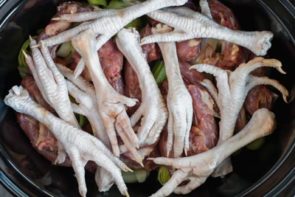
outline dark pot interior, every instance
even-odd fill
[[[244,148],[233,155],[233,160],[235,172],[224,179],[210,179],[201,187],[188,196],[227,196],[253,194],[252,195],[281,192],[282,187],[294,179],[294,153],[295,105],[294,100],[285,105],[280,97],[273,108],[277,118],[277,128],[273,135],[266,138],[266,142],[258,151],[251,151]],[[38,154],[31,146],[29,141],[16,123],[15,113],[4,105],[0,99],[0,155],[2,159],[0,161],[2,182],[16,194],[23,195],[22,191],[30,195],[78,196],[76,181],[71,168],[57,167],[52,165]],[[273,77],[282,82],[291,92],[291,98],[295,96],[295,82],[294,78],[295,68],[295,40],[291,33],[295,30],[295,20],[291,13],[295,13],[289,1],[265,0],[254,1],[248,0],[240,1],[228,0],[223,2],[233,10],[239,20],[243,30],[270,30],[275,33],[273,45],[267,57],[276,58],[282,61],[284,70],[289,74],[283,76],[273,71]],[[19,84],[20,80],[17,70],[17,55],[22,44],[30,35],[34,35],[39,29],[43,27],[54,13],[58,1],[40,0],[33,0],[23,1],[12,0],[5,2],[0,11],[0,95],[2,100],[12,85]],[[144,184],[132,184],[128,186],[131,196],[146,196],[156,191],[160,186],[156,178],[156,174],[152,173]],[[89,196],[96,196],[98,192],[91,174],[87,174]],[[114,186],[111,191],[98,195],[107,196],[120,196],[117,190]]]

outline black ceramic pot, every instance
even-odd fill
[[[279,194],[283,196],[293,196],[295,192],[295,186],[294,182],[295,172],[294,168],[295,160],[295,76],[295,11],[294,4],[287,0],[224,0],[223,2],[233,10],[239,21],[243,30],[271,30],[274,34],[273,46],[267,56],[281,60],[288,74],[283,76],[273,73],[273,77],[281,81],[291,92],[291,100],[290,104],[284,104],[280,98],[276,103],[274,109],[277,116],[277,128],[273,135],[267,137],[263,146],[258,151],[251,151],[244,148],[233,156],[233,161],[235,172],[222,179],[215,179],[211,178],[201,187],[187,196],[275,196]],[[0,169],[0,181],[12,194],[20,196],[78,196],[77,183],[70,168],[58,167],[54,166],[37,154],[31,146],[29,141],[20,129],[16,122],[15,113],[4,105],[2,100],[11,86],[20,83],[20,77],[17,71],[17,56],[22,44],[30,34],[34,34],[47,23],[50,17],[54,14],[58,0],[0,0]],[[131,196],[147,196],[157,190],[160,186],[153,172],[144,184],[134,184],[128,185]],[[120,196],[114,186],[110,192],[103,194],[98,194],[92,175],[87,173],[88,196]]]

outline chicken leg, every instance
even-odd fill
[[[190,94],[186,88],[181,75],[177,55],[176,47],[175,43],[170,43],[158,43],[164,60],[166,73],[167,73],[168,85],[168,91],[167,102],[169,114],[168,119],[168,126],[167,149],[167,156],[168,156],[173,147],[173,157],[180,157],[184,150],[186,155],[189,148],[189,133],[191,128],[193,112],[192,99]],[[168,30],[166,26],[162,26],[158,23],[157,27],[152,29],[152,33],[164,32]]]
[[[164,101],[161,94],[156,82],[151,72],[148,64],[140,46],[140,36],[138,32],[134,29],[130,30],[124,29],[118,33],[116,41],[118,47],[127,59],[136,73],[138,77],[142,94],[142,101],[141,105],[131,118],[132,125],[135,125],[140,119],[142,116],[141,125],[138,131],[138,137],[140,146],[150,145],[155,143],[159,138],[161,132],[166,122],[167,118],[167,112]]]
[[[94,161],[98,165],[102,167],[110,173],[112,174],[120,191],[124,195],[129,196],[120,169],[126,171],[131,170],[117,158],[113,156],[111,152],[105,147],[101,141],[87,133],[79,129],[56,117],[51,113],[32,100],[27,91],[21,87],[14,86],[4,100],[5,104],[13,108],[15,111],[29,115],[43,124],[52,131],[53,135],[60,141],[71,160],[73,168],[75,172],[78,183],[81,196],[86,196],[87,189],[86,187],[84,167],[89,160]]]
[[[197,12],[192,11],[188,8],[176,8],[170,9],[153,11],[147,15],[155,20],[156,20],[168,25],[174,28],[174,31],[170,32],[160,33],[153,35],[148,36],[142,39],[142,44],[146,44],[156,42],[168,42],[181,41],[190,39],[195,38],[211,38],[228,41],[244,47],[250,50],[257,55],[265,55],[267,51],[271,46],[270,42],[273,36],[272,32],[266,31],[257,31],[253,32],[239,31],[232,30],[218,24],[211,19]]]

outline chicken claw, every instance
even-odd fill
[[[74,126],[79,127],[78,123],[74,115],[71,105],[65,80],[63,76],[59,71],[50,56],[48,49],[41,43],[41,52],[36,46],[36,41],[30,37],[30,45],[32,53],[32,58],[27,54],[24,53],[26,60],[35,80],[38,87],[43,97],[46,101],[56,112],[59,116],[61,118]]]
[[[101,141],[87,133],[77,128],[58,118],[38,104],[33,101],[26,90],[21,87],[23,86],[14,86],[9,92],[9,93],[4,100],[5,104],[11,107],[16,111],[31,116],[47,127],[60,142],[63,146],[65,151],[71,160],[74,171],[78,182],[80,195],[85,197],[87,191],[85,179],[85,172],[84,167],[88,161],[94,161],[99,166],[105,169],[113,176],[118,188],[123,195],[129,196],[120,169],[126,171],[131,170],[117,158],[113,156],[111,152],[105,147]]]
[[[80,54],[84,60],[88,68],[92,80],[95,88],[97,106],[105,128],[110,140],[113,152],[116,156],[120,156],[120,152],[116,135],[116,130],[126,145],[130,146],[134,148],[139,147],[138,139],[132,128],[129,118],[125,110],[125,105],[130,107],[136,104],[137,100],[135,99],[128,98],[116,92],[113,88],[108,82],[101,67],[98,56],[96,50],[96,39],[94,34],[89,31],[85,31],[78,36],[73,39],[72,43],[74,47]],[[138,157],[138,162],[141,163],[142,158]],[[131,150],[135,153],[135,149]]]
[[[165,33],[161,33],[153,35],[148,36],[142,39],[142,44],[146,44],[156,42],[170,42],[181,41],[190,39],[195,38],[212,38],[226,41],[231,42],[244,47],[250,50],[257,55],[266,55],[267,51],[271,46],[271,40],[273,36],[272,32],[266,31],[253,31],[255,32],[238,31],[232,30],[216,23],[211,19],[197,12],[195,12],[188,8],[173,8],[164,10],[160,10],[154,11],[147,15],[155,20],[156,20],[166,24],[174,28],[175,30],[171,32]],[[207,14],[210,16],[208,12]]]
[[[156,164],[161,165],[166,165],[177,169],[173,175],[167,183],[158,191],[152,195],[153,197],[168,196],[174,191],[179,194],[185,194],[190,192],[200,185],[205,182],[208,177],[213,173],[215,168],[225,159],[242,147],[253,141],[257,139],[271,134],[275,127],[275,115],[267,109],[263,108],[256,111],[247,125],[239,133],[228,139],[221,144],[207,151],[193,156],[181,158],[158,158],[152,159]],[[188,183],[177,188],[181,183],[186,180],[190,180]]]
[[[124,29],[118,33],[116,41],[118,47],[127,59],[136,73],[139,79],[140,86],[142,93],[142,103],[138,110],[134,114],[131,118],[132,125],[135,125],[140,119],[142,116],[141,125],[138,131],[138,137],[140,145],[141,146],[154,144],[159,138],[161,132],[166,122],[167,118],[167,112],[164,101],[154,78],[140,46],[140,37],[138,32],[134,29],[130,30]]]
[[[175,43],[158,43],[165,63],[165,69],[167,74],[168,84],[168,91],[167,102],[169,114],[168,119],[168,128],[167,151],[167,157],[171,151],[173,146],[173,156],[178,157],[182,155],[184,149],[186,155],[189,148],[189,135],[192,123],[193,111],[192,100],[191,96],[186,87],[181,76]],[[157,27],[152,29],[153,33],[161,32],[169,30],[166,26],[161,26],[160,23]]]
[[[278,81],[264,77],[260,77],[252,76],[251,72],[258,68],[263,67],[269,67],[276,68],[280,73],[285,74],[285,73],[282,69],[282,63],[275,59],[266,59],[259,57],[257,57],[247,63],[241,64],[236,70],[232,72],[223,70],[223,69],[214,66],[202,64],[192,66],[191,69],[195,69],[201,72],[205,72],[214,75],[217,81],[218,95],[215,94],[216,100],[219,108],[221,120],[220,119],[219,125],[220,131],[218,144],[220,144],[227,139],[233,135],[234,130],[237,119],[240,111],[247,95],[250,90],[254,87],[258,85],[268,85],[272,86],[282,93],[282,95],[285,102],[287,101],[288,92],[285,87],[281,85]],[[218,168],[214,175],[215,176],[222,176],[227,174],[232,171],[232,167],[229,160],[227,160],[222,165],[223,167]]]
[[[81,18],[79,15],[77,17],[81,19],[89,19],[97,18],[92,22],[87,22],[61,33],[57,35],[44,40],[45,46],[51,46],[63,43],[70,40],[77,35],[82,32],[88,29],[96,36],[98,36],[96,44],[96,50],[100,49],[103,44],[118,32],[125,26],[135,19],[142,16],[147,13],[152,11],[166,7],[173,6],[177,6],[185,4],[188,0],[164,0],[166,1],[158,0],[148,0],[143,2],[129,6],[129,7],[117,10],[112,10],[98,14],[94,12],[93,14],[82,14]],[[75,71],[75,76],[80,75],[83,70],[85,65],[82,59],[81,59]]]

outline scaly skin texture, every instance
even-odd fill
[[[167,156],[169,155],[173,145],[173,156],[178,157],[182,155],[183,151],[184,151],[186,155],[189,148],[189,134],[192,123],[193,110],[192,107],[192,100],[191,96],[186,88],[182,78],[179,66],[177,55],[176,47],[175,43],[165,43],[158,43],[164,60],[166,73],[167,73],[168,87],[167,104],[169,113],[168,120],[167,152]],[[166,32],[168,28],[159,24],[154,28],[152,29],[153,33]]]
[[[134,106],[138,100],[134,99],[128,98],[116,92],[108,82],[102,70],[96,50],[96,40],[95,36],[92,32],[86,31],[73,39],[72,43],[74,48],[79,52],[81,56],[84,60],[90,73],[90,75],[94,85],[96,94],[96,100],[100,115],[105,128],[110,140],[113,152],[117,156],[121,155],[120,154],[118,143],[116,136],[116,131],[124,143],[136,156],[139,163],[142,163],[142,158],[136,152],[135,147],[136,149],[139,145],[138,139],[132,128],[129,118],[125,110],[125,106]]]
[[[176,170],[173,175],[169,180],[162,188],[152,195],[154,197],[159,197],[166,196],[170,195],[173,191],[178,194],[187,194],[206,181],[206,180],[213,172],[216,167],[225,159],[242,147],[253,141],[257,139],[271,134],[274,129],[275,125],[275,117],[273,113],[266,109],[260,109],[254,113],[250,121],[244,129],[234,136],[228,139],[223,143],[205,152],[193,156],[181,158],[165,158],[163,157],[152,159],[156,164],[161,165],[166,165],[175,168]],[[179,186],[182,182],[188,180],[189,182],[185,185]]]
[[[214,66],[210,65],[201,64],[192,66],[191,69],[195,69],[200,72],[205,72],[213,75],[216,79],[217,83],[218,93],[213,84],[207,79],[203,84],[207,87],[209,87],[208,90],[211,94],[215,100],[220,112],[219,133],[219,139],[218,144],[220,144],[233,135],[233,134],[238,117],[243,104],[248,93],[253,87],[260,85],[268,85],[272,86],[281,92],[285,102],[287,101],[288,92],[285,87],[281,85],[278,81],[271,79],[267,77],[258,77],[251,75],[251,72],[261,67],[271,67],[277,69],[280,73],[285,74],[285,73],[282,69],[282,63],[275,59],[266,59],[259,57],[257,57],[247,63],[243,63],[233,72],[224,70]],[[230,160],[226,160],[222,165],[215,173],[215,176],[222,176],[227,174],[232,171]]]
[[[101,119],[96,102],[95,91],[93,86],[88,82],[81,77],[74,78],[74,73],[69,69],[59,64],[59,68],[63,75],[70,81],[67,81],[67,85],[70,93],[78,104],[72,103],[74,111],[79,114],[85,115],[90,123],[95,137],[102,141],[107,148],[111,148],[110,141],[103,125],[102,119]],[[104,192],[109,190],[114,183],[114,179],[110,173],[103,168],[97,167],[95,175],[95,180],[100,192]]]
[[[93,22],[87,22],[80,25],[62,33],[44,40],[45,46],[51,46],[63,43],[63,42],[68,41],[83,31],[87,29],[97,36],[99,35],[98,39],[97,37],[96,50],[97,50],[108,40],[129,23],[135,19],[142,16],[147,13],[152,11],[171,6],[178,6],[182,5],[188,1],[186,0],[164,0],[166,1],[158,0],[148,0],[141,3],[133,5],[129,7],[118,10],[115,10],[113,14],[106,14],[106,16],[98,18]],[[85,65],[82,60],[78,65],[79,65],[76,70],[75,73],[76,76],[80,74],[84,69]]]
[[[50,56],[47,48],[42,45],[41,52],[38,48],[34,47],[36,45],[36,41],[32,39],[30,45],[32,53],[32,59],[29,55],[25,55],[29,67],[32,73],[38,87],[43,97],[47,102],[56,112],[62,119],[68,122],[73,125],[78,127],[78,123],[76,119],[72,110],[68,94],[68,92],[65,80],[63,76],[59,71]]]
[[[103,127],[103,123],[99,113],[96,101],[95,91],[93,85],[81,77],[75,78],[74,75],[73,71],[61,65],[58,65],[58,67],[61,72],[67,79],[66,83],[69,91],[69,94],[75,99],[76,103],[72,103],[73,110],[77,113],[85,116],[89,120],[94,135],[104,143],[104,145],[110,148],[110,142],[107,135],[106,134],[105,128]]]
[[[25,59],[29,67],[37,85],[44,99],[55,111],[59,116],[61,118],[75,127],[79,128],[79,125],[76,119],[72,109],[65,80],[63,76],[57,68],[50,55],[48,49],[41,43],[41,51],[35,47],[36,41],[31,38],[30,41],[30,46],[32,54],[32,58],[24,52]],[[62,146],[58,142],[58,155],[55,162],[59,164],[65,162],[66,156]]]
[[[127,59],[132,67],[135,71],[138,77],[142,94],[142,102],[140,106],[130,119],[133,126],[141,119],[141,123],[139,128],[137,134],[139,141],[140,146],[151,145],[158,141],[161,132],[166,122],[167,118],[167,110],[162,96],[151,71],[140,46],[139,40],[140,38],[139,33],[134,29],[130,30],[124,29],[118,33],[116,41],[118,47]]]
[[[257,55],[265,55],[267,51],[271,46],[270,40],[272,39],[273,35],[271,32],[265,31],[248,32],[244,31],[235,31],[220,25],[215,22],[209,18],[197,12],[192,11],[188,8],[181,7],[179,8],[174,8],[163,10],[159,10],[149,13],[148,16],[154,19],[170,26],[176,30],[166,33],[161,33],[154,35],[148,36],[142,39],[142,44],[146,44],[156,42],[170,42],[181,41],[190,39],[195,38],[213,38],[226,41],[231,42],[244,47],[250,50]]]
[[[112,174],[121,193],[124,195],[128,196],[127,188],[122,177],[120,169],[127,171],[129,168],[117,158],[113,156],[111,152],[105,147],[101,141],[87,133],[77,128],[58,118],[48,111],[32,100],[27,91],[20,86],[14,86],[4,100],[5,104],[11,107],[17,112],[26,114],[31,116],[50,129],[55,137],[59,140],[71,160],[72,164],[78,183],[81,196],[86,196],[87,191],[85,179],[85,172],[84,167],[87,162],[91,160],[92,161]]]

